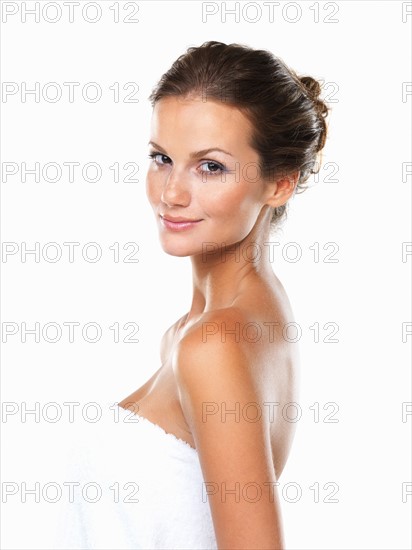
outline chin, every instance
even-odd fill
[[[165,253],[172,256],[181,257],[185,257],[199,254],[203,253],[201,247],[191,245],[187,242],[183,242],[179,243],[175,242],[168,242],[168,240],[161,239],[160,243],[162,248]]]
[[[184,257],[191,256],[194,254],[193,253],[185,251],[183,251],[162,247],[164,252],[169,255],[176,257]]]

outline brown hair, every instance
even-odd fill
[[[279,58],[264,50],[255,50],[247,46],[234,43],[229,45],[215,41],[208,41],[198,47],[191,47],[173,63],[171,67],[161,78],[149,97],[152,105],[165,96],[178,96],[201,95],[207,99],[223,101],[240,109],[250,121],[254,130],[251,145],[258,153],[260,160],[259,168],[264,179],[286,175],[301,170],[295,192],[300,193],[307,188],[304,184],[311,175],[319,171],[320,165],[316,166],[317,155],[324,146],[327,133],[326,118],[329,109],[320,97],[321,87],[318,81],[309,76],[300,77]],[[272,227],[286,215],[286,204],[273,208]]]

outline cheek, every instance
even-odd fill
[[[258,210],[258,202],[257,193],[254,193],[252,189],[256,184],[242,180],[238,182],[219,182],[219,186],[213,187],[205,191],[202,202],[206,211],[212,216],[226,220],[231,221],[236,224],[247,221],[250,218],[256,217]]]

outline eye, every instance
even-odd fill
[[[157,152],[152,152],[147,156],[151,159],[157,164],[162,165],[169,164],[172,160],[167,156],[161,153]]]
[[[205,166],[208,168],[206,169],[202,169],[201,171],[202,173],[211,174],[219,174],[225,171],[226,171],[224,166],[219,163],[212,161],[206,161],[201,164],[201,166]]]

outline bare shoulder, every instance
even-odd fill
[[[257,322],[252,313],[245,308],[231,307],[203,314],[200,319],[188,328],[175,347],[173,358],[173,366],[183,411],[189,426],[193,417],[201,418],[209,402],[221,401],[227,403],[232,398],[236,397],[237,403],[243,405],[251,401],[258,402],[263,401],[260,385],[264,380],[261,370],[261,364],[265,358],[265,347],[244,328],[254,330]]]
[[[193,368],[204,371],[205,363],[211,364],[209,368],[213,368],[211,362],[213,358],[218,359],[220,364],[219,370],[224,362],[225,370],[241,369],[241,365],[254,350],[253,341],[245,337],[245,327],[253,323],[250,313],[238,307],[231,307],[202,314],[199,320],[192,324],[184,333],[180,339],[176,348],[174,365],[184,376],[186,369],[192,372]],[[203,364],[203,366],[191,367],[194,357],[197,365]]]
[[[288,355],[294,355],[294,351],[285,337],[285,327],[293,321],[293,314],[288,303],[282,303],[283,299],[276,299],[268,293],[265,297],[259,296],[257,300],[252,299],[239,305],[204,313],[188,327],[183,329],[174,353],[174,368],[184,376],[196,374],[193,369],[203,371],[217,369],[218,372],[224,370],[230,377],[235,370],[237,377],[244,377],[245,382],[251,382],[250,376],[262,377],[280,366]],[[194,366],[194,357],[198,366]],[[212,359],[218,359],[212,363]]]
[[[282,537],[276,483],[276,475],[271,454],[270,431],[264,415],[257,418],[243,414],[246,407],[261,400],[251,364],[254,360],[253,344],[244,339],[238,340],[235,332],[227,332],[236,323],[248,323],[251,315],[246,311],[234,307],[210,313],[189,328],[179,341],[174,353],[173,363],[182,409],[193,436],[207,487],[209,500],[219,547],[235,547],[252,541],[260,548],[282,548]],[[245,490],[252,485],[259,492],[259,499],[244,498]],[[226,487],[232,489],[236,487],[240,498],[226,500]]]
[[[251,367],[253,355],[250,343],[237,338],[234,324],[246,321],[244,312],[232,309],[218,311],[207,315],[189,329],[179,341],[174,351],[173,366],[183,412],[195,440],[197,449],[210,438],[210,444],[215,437],[225,436],[228,424],[220,421],[222,408],[242,407],[249,402],[258,400],[259,396],[253,381],[253,371]],[[211,410],[215,411],[217,422],[210,421],[207,428],[203,422]]]

